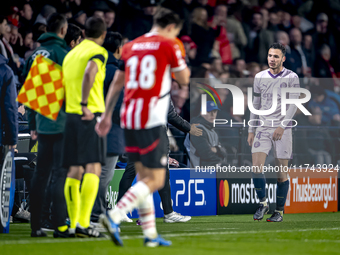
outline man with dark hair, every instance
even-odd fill
[[[100,216],[100,221],[110,233],[113,241],[116,245],[124,245],[119,235],[119,225],[123,216],[133,209],[138,208],[144,236],[144,245],[149,247],[168,246],[172,243],[165,240],[158,235],[155,224],[154,202],[152,194],[164,186],[168,151],[166,139],[168,139],[163,129],[167,122],[167,113],[170,101],[169,97],[171,84],[170,70],[174,73],[177,81],[182,85],[188,85],[190,73],[183,58],[175,39],[182,27],[182,22],[178,15],[167,9],[161,8],[154,17],[154,24],[150,32],[124,45],[122,52],[122,60],[124,64],[120,65],[119,69],[116,73],[106,99],[106,111],[102,116],[101,122],[97,124],[96,131],[101,136],[105,136],[111,128],[111,116],[125,82],[124,101],[121,112],[121,125],[124,131],[126,145],[125,149],[131,162],[135,162],[135,168],[139,176],[137,183],[128,190],[117,204],[116,208]]]
[[[64,191],[70,222],[70,227],[69,231],[81,237],[104,237],[90,225],[90,218],[92,209],[97,195],[99,184],[99,177],[101,174],[101,166],[105,165],[106,147],[105,140],[97,135],[94,128],[98,118],[105,110],[103,87],[105,76],[105,70],[108,54],[106,50],[102,47],[106,34],[106,26],[102,18],[92,17],[85,22],[85,32],[86,38],[66,56],[62,66],[66,95],[66,110],[67,116],[65,132],[65,140],[63,154],[63,164],[68,170]],[[81,192],[79,191],[81,180],[83,178]]]
[[[64,110],[60,110],[57,120],[53,121],[34,111],[28,109],[27,113],[31,138],[34,140],[38,139],[38,152],[36,169],[33,176],[30,196],[31,200],[31,221],[32,237],[44,237],[47,235],[41,229],[42,201],[44,200],[46,188],[51,175],[51,189],[53,190],[52,203],[52,222],[55,228],[54,237],[60,236],[65,237],[69,236],[66,223],[66,205],[64,200],[63,189],[64,181],[66,177],[67,170],[61,167],[61,154],[63,142],[63,136],[66,116]],[[67,32],[68,23],[62,15],[56,13],[51,15],[48,21],[48,31],[40,36],[38,40],[41,46],[36,49],[26,62],[23,73],[25,79],[36,56],[40,54],[61,65],[67,53],[67,46],[64,38]]]
[[[31,6],[29,2],[23,2],[23,3],[20,7],[20,20],[19,18],[20,23],[20,27],[29,28],[33,25],[32,19],[33,15],[33,11]]]
[[[105,22],[107,26],[107,29],[110,30],[111,30],[113,25],[115,21],[115,15],[116,17],[115,11],[111,10],[107,10],[109,11],[106,11],[104,17],[105,15]]]
[[[270,31],[264,28],[263,27],[263,16],[261,12],[253,13],[250,26],[245,25],[244,27],[245,33],[247,37],[248,44],[245,49],[246,62],[256,62],[262,64],[266,63],[267,50],[274,41],[274,34]]]
[[[7,60],[9,56],[7,54],[6,48],[3,42],[2,43],[2,39],[6,31],[8,25],[7,18],[1,15],[0,16],[0,54],[4,56]]]
[[[269,210],[269,208],[266,197],[266,181],[262,168],[265,164],[265,160],[271,149],[273,147],[276,165],[283,169],[288,168],[288,162],[292,155],[292,130],[289,123],[294,116],[297,108],[294,104],[289,105],[286,115],[281,115],[281,88],[300,88],[299,79],[296,73],[283,67],[283,63],[286,59],[286,50],[285,46],[279,43],[273,43],[269,49],[267,58],[269,69],[259,72],[254,79],[254,94],[253,105],[256,110],[264,110],[271,109],[274,103],[272,100],[276,97],[273,93],[277,93],[277,106],[273,113],[259,116],[252,113],[249,118],[253,120],[259,118],[262,124],[261,126],[256,128],[256,135],[254,132],[254,127],[249,127],[248,132],[248,143],[252,148],[253,173],[253,180],[255,188],[260,204],[253,217],[256,220],[262,220],[264,216]],[[284,207],[289,187],[289,182],[287,172],[282,171],[277,173],[277,190],[276,209],[272,216],[266,220],[269,222],[282,222]],[[298,99],[300,94],[296,92],[289,92],[289,100]]]
[[[115,168],[119,155],[124,154],[124,135],[123,130],[120,126],[120,121],[119,116],[124,94],[122,91],[117,104],[115,107],[112,117],[112,126],[110,131],[107,136],[107,143],[106,164],[102,169],[97,197],[92,210],[91,221],[94,225],[99,221],[99,215],[105,213],[107,209],[106,204],[106,195],[108,186],[113,177]],[[106,74],[104,82],[104,97],[106,97],[111,82],[112,82],[115,72],[118,70],[119,62],[122,52],[122,37],[120,33],[114,32],[107,32],[107,34],[103,46],[108,52],[108,59],[106,65]]]
[[[67,33],[65,37],[66,44],[68,45],[70,51],[72,49],[80,43],[81,38],[82,34],[82,30],[77,26],[73,24],[69,24],[68,27]]]

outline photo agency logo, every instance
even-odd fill
[[[306,89],[298,87],[288,87],[286,83],[282,83],[280,86],[280,95],[278,95],[278,88],[273,88],[272,93],[265,93],[257,95],[261,97],[261,100],[266,100],[266,102],[270,101],[271,105],[266,105],[257,110],[254,106],[253,101],[253,87],[247,87],[247,102],[249,111],[260,118],[255,119],[249,119],[247,122],[244,118],[242,122],[236,122],[231,119],[230,120],[224,119],[214,119],[214,127],[217,125],[222,125],[229,124],[231,127],[242,124],[243,126],[256,127],[264,126],[265,121],[270,121],[273,128],[275,123],[279,122],[283,127],[294,127],[298,124],[296,120],[292,119],[285,119],[289,105],[294,105],[306,116],[313,115],[302,105],[311,99],[311,93]],[[245,96],[242,90],[238,86],[229,84],[217,84],[213,87],[203,83],[199,83],[203,87],[197,87],[207,93],[201,94],[201,115],[207,115],[207,95],[209,95],[217,107],[216,100],[214,94],[218,100],[221,106],[223,106],[219,95],[215,89],[227,89],[231,94],[233,100],[232,104],[233,108],[232,114],[243,116],[245,115]],[[296,99],[289,98],[289,94],[296,94],[300,95],[304,93],[305,97],[295,98]],[[279,112],[277,110],[281,108]],[[276,116],[278,118],[272,118]]]

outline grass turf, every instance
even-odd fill
[[[180,254],[190,255],[237,254],[282,254],[286,255],[295,254],[340,254],[340,213],[316,213],[314,214],[288,214],[284,216],[284,222],[278,223],[269,223],[264,220],[260,222],[254,222],[251,215],[230,215],[202,217],[193,217],[191,221],[186,223],[164,224],[161,219],[157,219],[157,227],[159,232],[164,238],[169,239],[174,243],[171,247],[145,248],[142,244],[143,243],[141,228],[133,223],[122,223],[120,232],[124,242],[124,247],[116,247],[110,240],[96,239],[54,239],[50,231],[48,238],[30,238],[30,229],[29,224],[11,224],[9,234],[0,234],[0,255],[16,255],[23,254],[28,255],[65,254],[69,255],[74,254],[92,254],[96,255],[119,254],[175,255]]]

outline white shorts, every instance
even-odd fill
[[[292,155],[292,128],[285,129],[281,140],[273,141],[273,134],[276,128],[270,127],[258,127],[256,130],[254,140],[252,147],[252,153],[261,152],[265,153],[268,155],[272,147],[274,148],[274,157],[280,159],[291,159]]]

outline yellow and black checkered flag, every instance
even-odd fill
[[[33,62],[25,82],[17,97],[17,101],[32,109],[46,117],[51,119],[56,120],[65,98],[65,90],[62,81],[63,78],[61,66],[49,59],[42,56],[43,55],[38,55]]]

